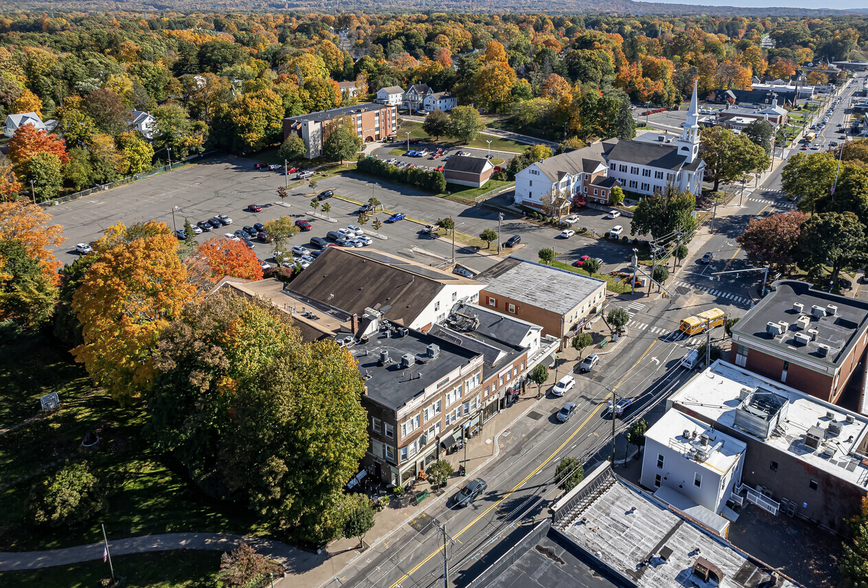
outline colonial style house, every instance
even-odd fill
[[[131,111],[132,119],[130,123],[130,129],[138,131],[147,139],[152,140],[156,125],[156,120],[150,113],[136,110]]]
[[[376,98],[375,102],[392,106],[399,106],[403,103],[404,91],[401,87],[395,86],[391,86],[389,87],[382,88],[376,92]]]
[[[356,98],[359,94],[359,89],[356,85],[355,81],[347,81],[343,82],[338,82],[338,85],[342,94],[349,98]]]
[[[49,130],[38,114],[34,112],[23,113],[11,114],[6,117],[4,125],[4,136],[12,138],[16,130],[21,126],[27,124],[33,125],[38,130]]]
[[[458,105],[458,97],[450,92],[429,93],[424,99],[424,106],[425,110],[430,111],[438,110],[445,111],[450,111]]]
[[[423,109],[426,97],[433,95],[433,91],[427,84],[412,84],[403,95],[403,107],[407,108],[411,111],[415,111]]]

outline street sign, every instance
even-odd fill
[[[42,409],[44,411],[50,411],[59,408],[59,397],[56,391],[51,393],[41,396],[40,400]]]

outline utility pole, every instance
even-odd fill
[[[171,148],[169,147],[167,147],[167,152],[168,164],[171,171],[172,169],[171,156],[170,154]]]
[[[285,184],[285,188],[288,188],[288,166],[286,158],[284,161],[284,168]]]
[[[447,552],[448,544],[448,536],[444,525],[439,525],[443,535],[443,570],[444,588],[449,588],[448,579],[448,556]]]
[[[706,348],[707,346],[706,353],[706,367],[710,366],[711,334],[710,319],[706,319],[706,327],[707,337]]]
[[[35,181],[36,180],[32,179],[30,180],[31,186],[31,194],[33,201],[34,204],[36,204],[35,187]]]
[[[455,227],[453,224],[452,231],[452,261],[453,267],[455,264]]]
[[[638,250],[634,248],[631,260],[633,271],[633,276],[631,282],[631,295],[635,294],[635,289],[637,269],[638,261],[637,256]]]
[[[104,537],[105,548],[105,556],[110,566],[110,570],[113,582],[115,579],[115,577],[108,544],[106,535],[104,527],[104,524],[101,524],[102,529]]]
[[[501,225],[503,218],[503,213],[499,213],[498,224],[498,235],[497,254],[500,255],[501,253]]]
[[[611,411],[612,425],[612,440],[611,459],[612,469],[615,465],[615,451],[616,429],[616,407],[617,399],[616,392],[612,389],[612,407]]]

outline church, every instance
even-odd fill
[[[695,86],[681,135],[674,144],[612,139],[595,143],[585,148],[564,153],[533,164],[516,174],[515,204],[542,210],[546,209],[553,194],[559,192],[572,198],[582,195],[589,202],[608,204],[612,188],[617,185],[628,192],[640,196],[650,195],[662,191],[669,186],[698,195],[702,188],[705,164],[699,157],[700,134],[697,90]]]

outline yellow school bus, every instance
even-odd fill
[[[690,336],[703,332],[708,328],[712,328],[723,325],[725,318],[724,312],[717,307],[712,309],[687,318],[682,320],[680,324],[679,330]]]

